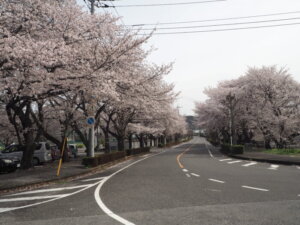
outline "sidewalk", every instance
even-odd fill
[[[28,170],[18,170],[12,173],[0,174],[0,194],[6,192],[10,190],[18,190],[18,188],[29,188],[29,186],[39,186],[48,182],[63,180],[72,177],[84,174],[94,170],[94,168],[85,168],[81,163],[82,157],[76,158],[78,159],[73,159],[69,162],[63,163],[61,168],[60,177],[56,176],[57,169],[58,165],[58,161],[53,161],[55,162],[44,164],[46,165],[37,166]]]
[[[127,160],[133,158],[141,156],[140,154],[132,156],[128,156],[125,158],[91,168],[87,168],[81,164],[83,156],[76,158],[77,159],[72,158],[70,162],[63,163],[61,167],[60,176],[56,176],[58,164],[58,160],[50,163],[32,168],[28,170],[17,170],[16,172],[1,174],[0,172],[0,196],[6,193],[27,190],[44,186],[51,184],[51,183],[67,181],[80,178],[86,176],[96,173],[103,170],[108,167],[119,163]],[[152,148],[150,153],[157,153],[162,151],[162,149]]]
[[[244,154],[230,155],[231,157],[239,159],[250,160],[262,162],[274,163],[275,164],[294,165],[300,165],[300,156],[286,155],[281,155],[271,154],[260,152],[244,152]]]

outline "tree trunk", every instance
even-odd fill
[[[105,141],[105,152],[108,153],[110,152],[109,135],[109,132],[108,132],[104,130],[103,130]]]
[[[121,136],[117,138],[118,146],[118,151],[124,151],[125,149],[124,141],[124,137],[122,136]]]
[[[144,145],[143,134],[139,134],[141,135],[137,135],[140,145],[140,148],[144,148]]]
[[[24,134],[25,146],[26,146],[23,152],[23,154],[21,162],[21,168],[24,169],[28,169],[32,167],[32,161],[35,148],[34,139],[34,132],[30,129],[25,133]]]
[[[128,136],[129,150],[133,149],[132,148],[132,134],[129,134]]]

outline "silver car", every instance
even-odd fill
[[[48,143],[44,142],[38,142],[40,143],[36,143],[36,146],[34,151],[33,160],[33,165],[36,165],[51,161],[52,160],[50,146]],[[23,154],[24,149],[25,151],[25,146],[13,144],[4,149],[1,153],[0,157],[13,157],[18,159],[21,161]]]

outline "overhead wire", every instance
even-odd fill
[[[296,23],[276,24],[272,25],[254,26],[243,27],[233,28],[229,28],[209,30],[205,30],[187,31],[181,31],[167,32],[157,33],[153,32],[153,35],[160,35],[177,34],[183,34],[200,33],[218,32],[224,31],[228,31],[243,30],[255,29],[264,28],[278,27],[285,26],[300,25],[300,22],[298,22]],[[140,35],[148,35],[146,34],[137,34]]]
[[[266,20],[252,21],[245,22],[227,23],[215,24],[205,25],[187,26],[168,27],[164,27],[146,28],[142,28],[136,30],[162,30],[179,29],[186,29],[197,28],[210,27],[225,26],[242,25],[249,24],[266,23],[283,21],[298,20],[300,19],[300,17],[294,17],[292,18],[274,19],[270,20]]]
[[[285,12],[266,14],[262,14],[246,16],[236,17],[221,18],[213,19],[198,20],[186,21],[180,21],[159,23],[150,23],[138,24],[126,25],[129,26],[152,26],[165,25],[178,24],[195,23],[210,22],[223,21],[230,20],[245,19],[262,17],[266,17],[275,16],[292,14],[296,14],[300,13],[300,11],[288,11],[290,12]]]
[[[149,4],[143,4],[127,5],[116,5],[112,6],[108,5],[105,7],[146,7],[163,6],[167,6],[184,5],[199,4],[208,3],[219,2],[228,1],[226,0],[205,0],[203,1],[184,2],[168,3]]]

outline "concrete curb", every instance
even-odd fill
[[[227,156],[238,159],[249,160],[251,161],[264,162],[276,164],[289,165],[300,165],[300,162],[294,161],[289,161],[273,159],[261,158],[250,157],[246,157],[241,155],[232,155],[228,154]]]

